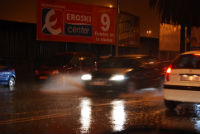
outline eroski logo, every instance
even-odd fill
[[[42,11],[42,31],[43,33],[57,35],[62,34],[62,29],[59,27],[62,26],[58,24],[59,22],[60,21],[63,21],[61,20],[57,21],[59,20],[57,19],[59,19],[54,9],[48,8],[44,8]]]

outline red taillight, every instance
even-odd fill
[[[167,68],[166,73],[166,80],[169,81],[169,75],[171,74],[172,70],[172,65],[171,65]]]
[[[172,66],[170,65],[167,69],[166,73],[170,74],[172,70]]]
[[[200,56],[200,54],[192,54],[195,56]]]
[[[35,70],[35,75],[39,75],[39,71],[37,70]]]

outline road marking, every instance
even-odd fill
[[[16,123],[20,123],[33,121],[46,119],[55,118],[69,116],[72,114],[62,113],[57,113],[55,114],[43,115],[39,116],[35,116],[23,118],[12,119],[3,121],[0,121],[0,125],[12,124]]]

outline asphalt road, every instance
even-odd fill
[[[155,133],[180,131],[189,132],[200,132],[200,109],[199,105],[189,105],[187,104],[179,105],[174,112],[169,111],[164,107],[162,89],[156,88],[147,88],[132,92],[126,92],[118,94],[108,93],[99,95],[87,91],[83,88],[82,83],[78,81],[76,76],[68,79],[69,83],[59,84],[55,84],[52,82],[21,81],[17,83],[16,88],[12,89],[4,87],[0,87],[0,133],[24,134],[31,133],[39,133],[43,134],[56,133],[82,134],[87,133],[91,134],[108,133],[115,133],[119,132],[124,133],[146,133],[151,132]]]

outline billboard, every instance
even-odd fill
[[[38,0],[38,4],[37,25],[37,40],[48,41],[74,42],[88,43],[103,44],[115,44],[116,17],[116,9],[103,7],[78,4],[65,2],[61,2],[53,0]]]

